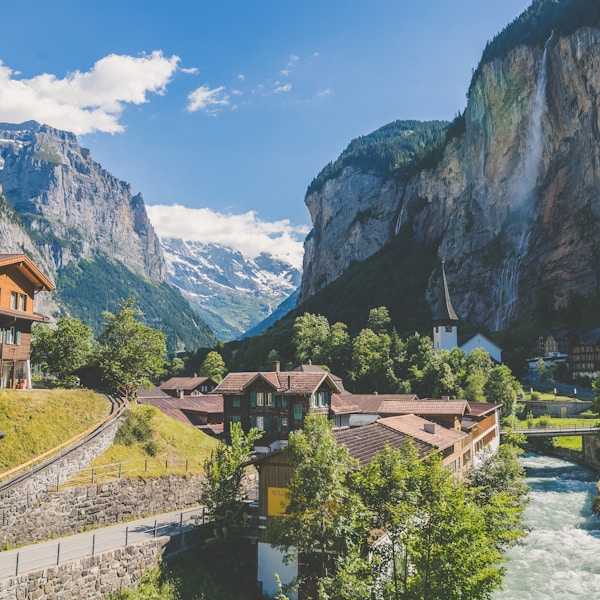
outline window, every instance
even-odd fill
[[[319,391],[312,394],[311,399],[311,406],[316,407],[327,407],[330,403],[329,399],[330,395],[328,391]]]
[[[19,307],[18,307],[20,311],[25,311],[26,309],[26,300],[27,298],[25,294],[19,294]]]
[[[18,295],[17,292],[11,292],[10,301],[10,309],[16,310],[17,308],[17,299]]]
[[[264,417],[262,416],[256,416],[256,426],[259,430],[260,431],[265,431],[264,424]]]
[[[236,423],[241,423],[241,419],[240,415],[233,415],[233,422]]]
[[[298,403],[295,403],[293,407],[294,411],[294,419],[297,420],[302,420],[302,404]]]
[[[256,405],[259,406],[264,406],[265,400],[265,394],[262,392],[256,392]]]
[[[266,393],[265,396],[265,406],[273,406],[274,394],[272,393]]]
[[[14,327],[9,327],[6,330],[5,344],[15,344],[17,345],[20,344],[20,331],[16,331]]]
[[[241,404],[241,399],[239,396],[235,396],[234,395],[232,405],[233,403],[233,408],[240,408]]]

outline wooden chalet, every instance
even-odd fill
[[[34,264],[25,254],[0,254],[0,388],[31,388],[30,349],[32,324],[39,322],[47,322],[49,318],[34,311],[34,297],[37,292],[54,290],[55,286]]]
[[[280,371],[277,364],[275,370],[270,372],[252,372],[230,373],[218,384],[213,393],[223,395],[224,421],[224,434],[228,436],[232,422],[239,422],[246,433],[253,426],[264,432],[256,451],[262,452],[273,451],[285,445],[290,432],[302,428],[306,414],[322,414],[332,417],[332,395],[342,393],[343,387],[340,379],[321,369],[310,365],[290,371]]]

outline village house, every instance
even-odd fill
[[[210,435],[221,436],[223,432],[223,397],[215,394],[200,394],[174,397],[154,386],[149,389],[141,387],[138,392],[137,402],[141,404],[147,404],[155,407],[165,414],[178,421],[194,426]]]
[[[0,388],[31,388],[30,348],[32,324],[42,322],[48,322],[49,318],[34,311],[35,294],[40,291],[53,291],[55,286],[34,264],[25,254],[0,254]]]
[[[194,396],[201,394],[211,394],[218,383],[209,377],[195,377],[173,377],[162,383],[158,386],[160,390],[173,397]]]
[[[594,378],[600,370],[600,327],[578,335],[573,340],[570,352],[570,366],[573,377],[585,377]]]
[[[472,435],[470,431],[464,431],[450,425],[445,425],[411,414],[378,419],[361,427],[336,429],[334,433],[337,443],[346,446],[351,457],[356,458],[361,468],[367,465],[387,446],[399,449],[410,440],[416,448],[421,459],[439,451],[443,463],[459,477],[472,460],[464,458],[471,452]],[[258,557],[257,580],[259,589],[270,598],[277,594],[276,572],[284,583],[289,583],[298,575],[299,561],[284,562],[285,553],[274,545],[276,541],[273,526],[273,519],[284,515],[287,505],[288,483],[293,474],[286,453],[284,449],[256,458],[253,462],[259,473],[258,512]],[[297,592],[287,592],[291,600],[299,598]],[[473,410],[480,416],[483,411]]]
[[[264,433],[256,449],[260,452],[268,452],[279,449],[286,444],[290,432],[302,428],[306,414],[323,414],[331,418],[333,414],[332,407],[332,394],[342,394],[343,386],[339,378],[320,368],[306,365],[290,371],[280,371],[278,362],[272,372],[253,372],[229,373],[213,391],[223,396],[224,420],[224,432],[227,437],[232,423],[236,422],[241,424],[243,431],[247,432],[251,427],[256,427]]]

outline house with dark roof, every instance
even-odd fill
[[[173,397],[193,396],[201,394],[211,394],[218,383],[209,377],[195,377],[173,377],[162,383],[158,387],[164,392]]]
[[[178,421],[194,426],[208,434],[218,437],[223,434],[223,398],[219,395],[202,394],[174,397],[167,394],[157,387],[148,388],[140,387],[137,397],[137,402],[141,404],[147,404],[155,407],[168,416]]]
[[[291,371],[279,371],[277,363],[273,372],[252,372],[230,373],[214,388],[214,393],[223,395],[224,421],[224,434],[228,436],[232,422],[239,422],[246,433],[253,426],[264,432],[256,451],[263,452],[273,451],[285,445],[290,432],[302,428],[306,414],[323,414],[331,418],[335,413],[332,409],[332,394],[342,394],[343,388],[341,380],[323,369],[317,367],[296,369]],[[340,416],[346,410],[343,405],[338,407]]]
[[[0,254],[0,388],[31,388],[30,347],[32,324],[49,321],[48,317],[35,312],[34,307],[35,294],[41,291],[53,291],[56,287],[25,254]]]
[[[600,328],[597,328],[578,335],[573,339],[570,355],[570,363],[573,377],[586,377],[593,378],[600,369]]]

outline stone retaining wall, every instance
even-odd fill
[[[14,519],[14,512],[10,513],[11,521],[4,524],[0,513],[0,546],[5,545],[12,547],[69,535],[96,528],[197,505],[200,497],[201,475],[166,475],[161,477],[145,479],[121,479],[106,483],[60,489],[56,491],[49,492],[33,506],[27,505],[26,510],[20,511],[20,518]]]
[[[6,541],[2,535],[5,528],[20,527],[33,507],[37,505],[44,496],[59,483],[63,483],[80,471],[88,467],[90,463],[111,446],[120,422],[118,421],[111,423],[93,439],[77,448],[50,465],[45,469],[33,475],[15,487],[4,492],[0,493],[0,547]]]
[[[104,600],[108,593],[137,587],[145,572],[159,565],[169,542],[169,537],[162,537],[139,544],[110,551],[103,554],[77,560],[0,581],[0,600]]]

